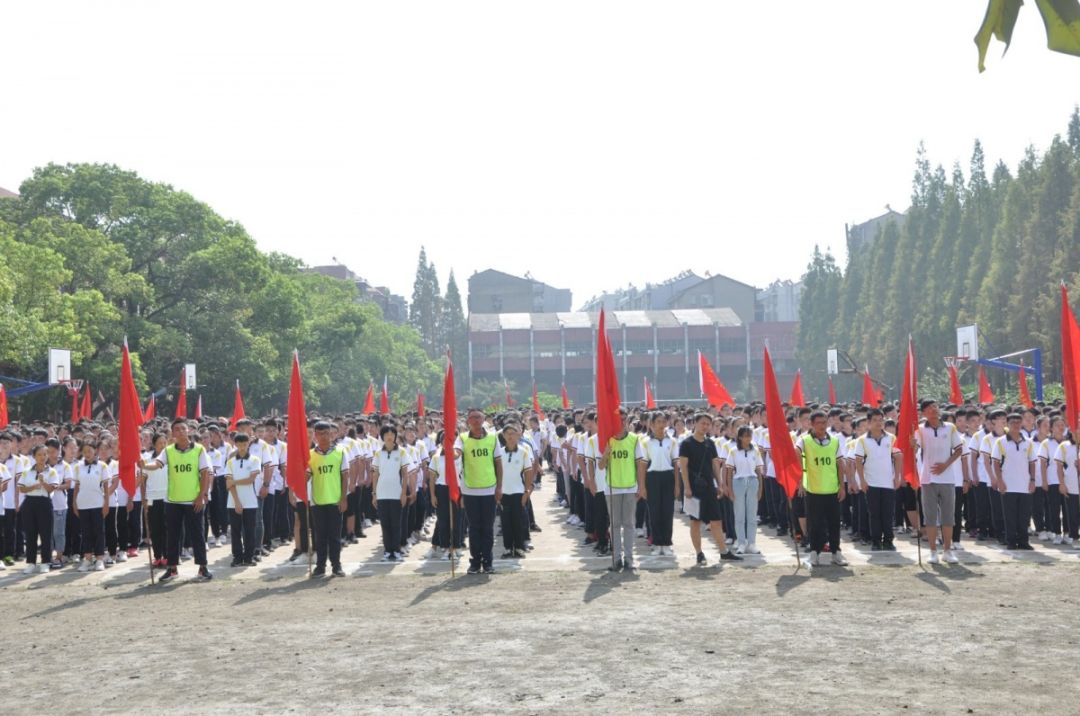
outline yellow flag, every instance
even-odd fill
[[[978,49],[979,57],[978,67],[980,72],[985,71],[985,58],[989,45],[992,36],[1005,43],[1007,52],[1020,7],[1023,5],[1023,0],[990,0],[983,22],[974,39]]]
[[[1080,55],[1080,0],[1035,0],[1043,18],[1046,30],[1049,50],[1075,55]]]

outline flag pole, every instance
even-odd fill
[[[788,498],[787,503],[789,522],[789,528],[795,547],[797,561],[795,573],[797,574],[802,566],[801,563],[800,546],[799,541],[796,537],[796,531],[795,527],[796,523],[794,519],[792,506],[790,497]]]
[[[449,486],[448,488],[447,499],[449,503],[448,505],[449,525],[449,537],[450,545],[449,549],[451,572],[451,578],[456,579],[455,531],[454,528],[454,512],[455,504],[449,494]]]
[[[305,503],[305,510],[307,517],[309,538],[308,561],[308,578],[312,576],[313,565],[312,564],[314,544],[314,531],[312,510],[310,508],[310,504]],[[308,502],[310,502],[311,495],[308,495]]]
[[[152,531],[148,523],[148,506],[145,497],[145,483],[144,481],[142,515],[143,524],[147,526],[147,538],[149,546],[147,550],[151,585],[155,586],[155,581],[153,561],[153,544]]]

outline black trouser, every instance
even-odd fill
[[[562,469],[556,468],[556,494],[565,500],[566,494],[566,487]]]
[[[451,547],[450,536],[451,508],[453,512],[453,547],[459,548],[464,546],[464,528],[460,506],[451,503],[447,485],[435,485],[437,518],[435,532],[431,542],[433,546],[447,549]]]
[[[674,517],[674,487],[675,483],[674,470],[646,472],[645,478],[650,531],[653,546],[672,546],[673,521]]]
[[[639,500],[635,506],[635,528],[638,529],[646,528],[646,533],[650,538],[652,535],[648,522],[648,506],[647,501]]]
[[[349,493],[347,500],[347,508],[346,517],[350,516],[354,518],[354,525],[353,532],[348,536],[363,535],[362,519],[360,504],[361,490],[358,488]]]
[[[372,489],[370,484],[359,487],[360,494],[361,516],[370,520],[378,519],[377,510],[372,503]]]
[[[989,485],[985,481],[974,486],[976,507],[975,511],[976,517],[976,523],[979,536],[985,539],[990,535],[991,529],[991,513],[990,502],[991,498]]]
[[[734,540],[738,537],[735,530],[734,509],[733,502],[726,496],[719,499],[719,505],[723,522],[723,526],[726,538]]]
[[[1028,527],[1031,519],[1032,497],[1029,493],[1007,492],[1002,496],[1006,539],[1009,547],[1023,547],[1028,545]]]
[[[978,530],[977,525],[978,516],[977,499],[977,490],[972,485],[964,496],[965,522],[965,529],[970,536],[974,537]]]
[[[496,504],[494,495],[463,495],[464,505],[468,520],[469,543],[470,553],[470,567],[483,567],[488,569],[492,566],[494,534],[493,524]]]
[[[185,533],[192,536],[192,546],[195,564],[202,566],[207,565],[206,542],[201,536],[201,530],[203,516],[201,512],[196,512],[192,504],[179,504],[166,502],[164,507],[166,534],[166,553],[169,567],[175,567],[179,566],[182,538]]]
[[[23,516],[23,522],[26,538],[26,560],[29,565],[37,563],[38,546],[40,542],[41,563],[47,563],[51,560],[52,550],[52,537],[53,519],[52,502],[48,496],[31,496],[24,497],[19,511]]]
[[[64,552],[65,555],[71,557],[77,556],[82,554],[81,543],[81,524],[79,516],[75,514],[73,497],[74,491],[72,490],[68,493],[69,499],[69,507],[66,518],[67,522],[65,535],[66,541]]]
[[[262,518],[263,518],[263,542],[262,546],[268,548],[271,546],[271,541],[274,537],[274,527],[275,513],[278,503],[279,493],[268,492],[264,499]]]
[[[1039,485],[1032,494],[1032,516],[1036,533],[1041,533],[1047,530],[1047,492]]]
[[[590,500],[592,504],[591,509],[593,517],[593,524],[596,536],[598,547],[604,548],[609,545],[609,537],[610,517],[608,508],[607,497],[604,492],[597,491],[596,495],[590,495]]]
[[[299,523],[299,543],[296,549],[302,553],[310,552],[309,525],[307,504],[298,500],[296,504],[293,508],[294,517]]]
[[[529,533],[529,527],[524,507],[522,503],[523,493],[516,494],[503,494],[501,498],[501,522],[503,546],[506,551],[524,550],[524,545]]]
[[[1080,495],[1069,494],[1068,496],[1063,498],[1065,510],[1067,528],[1069,537],[1074,540],[1080,539]]]
[[[596,535],[597,530],[595,525],[594,504],[593,497],[587,487],[582,482],[583,510],[584,529],[587,534]]]
[[[337,502],[325,505],[314,505],[311,510],[314,528],[315,547],[317,567],[325,568],[328,555],[332,567],[336,569],[341,567],[340,555],[341,551],[341,541],[340,536],[342,515]]]
[[[954,512],[954,522],[952,530],[952,542],[954,545],[960,543],[963,529],[962,524],[962,520],[964,505],[964,496],[963,487],[955,487]]]
[[[241,514],[237,514],[235,509],[228,509],[229,524],[231,528],[231,547],[234,560],[247,564],[253,562],[255,546],[255,529],[257,512],[257,508],[248,508],[242,510]]]
[[[856,535],[862,539],[873,541],[870,537],[869,512],[867,494],[861,491],[851,495],[852,501],[852,526]]]
[[[767,476],[764,481],[764,498],[768,501],[772,503],[774,512],[776,519],[776,527],[778,531],[786,531],[789,526],[789,507],[787,499],[783,489],[776,478]]]
[[[83,554],[91,554],[97,557],[103,557],[105,552],[104,518],[102,514],[102,508],[87,508],[80,511],[79,516]]]
[[[275,504],[272,524],[273,536],[281,540],[291,539],[292,534],[290,528],[289,518],[290,504],[287,491],[284,489],[275,494]]]
[[[118,522],[122,521],[125,526],[119,544],[119,549],[138,549],[141,539],[142,507],[142,501],[134,501],[132,510],[129,512],[122,512],[118,517]],[[126,507],[120,509],[126,511]]]
[[[234,511],[229,509],[227,505],[228,491],[226,487],[226,479],[224,475],[218,475],[213,478],[210,503],[208,507],[211,532],[216,539],[225,534],[228,526],[232,523]]]
[[[815,494],[807,492],[805,497],[811,550],[820,554],[824,548],[827,538],[831,551],[835,553],[840,551],[840,502],[836,493],[828,494]]]
[[[403,508],[399,498],[397,499],[381,499],[377,501],[379,520],[381,529],[384,552],[395,554],[400,553],[401,531]]]
[[[991,489],[989,498],[991,511],[991,519],[994,535],[997,539],[1003,543],[1007,542],[1007,530],[1005,518],[1003,512],[1003,497],[1001,492],[995,489]]]
[[[107,550],[110,555],[115,555],[119,547],[118,526],[119,512],[126,508],[122,506],[110,506],[109,512],[104,519],[104,525],[106,545]]]
[[[894,539],[893,526],[895,503],[895,490],[891,488],[874,487],[872,486],[868,488],[867,499],[869,518],[869,534],[871,542],[876,545],[887,545],[892,544]]]
[[[155,560],[164,558],[166,553],[165,501],[159,498],[153,501],[150,506],[148,511],[149,533],[153,556]]]
[[[1058,535],[1062,534],[1062,520],[1063,498],[1060,492],[1059,485],[1050,485],[1046,492],[1046,514],[1045,529],[1053,535]]]

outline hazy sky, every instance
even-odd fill
[[[800,275],[816,242],[843,254],[843,226],[908,204],[916,144],[925,139],[932,162],[967,164],[975,136],[983,140],[990,160],[1015,164],[1027,144],[1045,147],[1080,97],[1080,59],[1050,53],[1034,2],[1023,8],[1008,56],[992,45],[987,72],[979,76],[973,39],[987,0],[700,2],[439,2],[322,3],[318,2],[27,2],[6,4],[0,24],[0,64],[4,69],[0,131],[0,186],[15,190],[35,167],[51,162],[110,162],[187,191],[246,227],[263,249],[286,251],[314,265],[336,257],[362,275],[409,297],[420,245],[436,263],[443,286],[452,267],[463,285],[473,271],[493,267],[573,289],[575,307],[601,289],[660,280],[687,268],[724,274],[757,285]]]

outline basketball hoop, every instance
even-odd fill
[[[947,356],[943,358],[948,369],[955,368],[964,362],[971,360],[965,356]]]
[[[66,380],[60,381],[60,384],[66,386],[69,395],[77,395],[81,390],[85,381],[81,379],[77,380]]]

